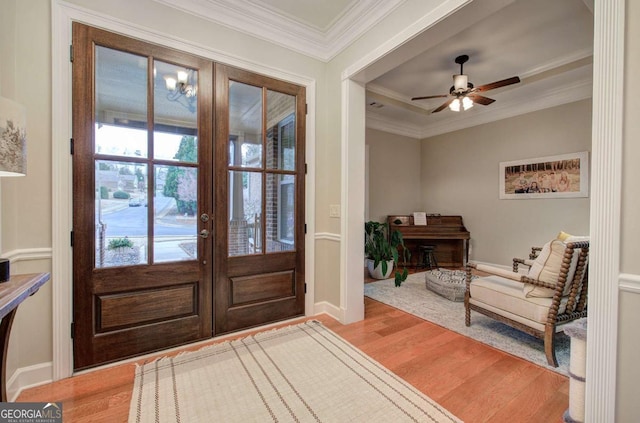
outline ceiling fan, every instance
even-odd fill
[[[426,99],[452,97],[437,108],[432,111],[432,113],[440,112],[448,106],[451,110],[455,111],[466,110],[472,107],[474,103],[484,105],[488,105],[494,102],[495,100],[476,93],[487,91],[521,82],[517,76],[476,87],[468,81],[468,76],[463,73],[463,64],[470,60],[468,55],[457,56],[454,62],[460,65],[460,74],[453,75],[453,80],[454,84],[450,89],[448,94],[414,97],[411,99],[412,101]]]

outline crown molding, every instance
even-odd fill
[[[523,103],[517,102],[502,103],[499,106],[495,105],[481,113],[470,116],[461,113],[454,118],[434,124],[428,124],[421,126],[409,124],[387,118],[367,109],[366,120],[366,127],[394,134],[420,139],[428,138],[446,133],[512,117],[586,99],[592,97],[592,80],[585,80],[564,87],[564,88]]]
[[[373,129],[397,135],[409,137],[418,140],[422,138],[422,127],[405,123],[383,116],[371,111],[367,110],[366,115],[366,128]]]
[[[164,5],[270,42],[325,62],[329,61],[358,38],[402,4],[407,0],[366,0],[354,1],[347,10],[325,29],[316,27],[249,0],[153,0]]]

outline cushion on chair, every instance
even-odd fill
[[[537,257],[532,264],[527,275],[529,278],[556,285],[562,262],[565,249],[565,245],[562,241],[554,240],[545,244]],[[523,289],[525,294],[529,297],[545,297],[552,298],[555,292],[554,289],[525,285]]]
[[[543,326],[546,322],[550,306],[552,302],[551,298],[545,297],[527,297],[523,291],[521,283],[497,276],[487,276],[472,281],[470,285],[470,292],[473,302],[479,302],[491,306],[492,311],[503,310],[514,315],[520,316],[523,322],[530,321],[534,321]],[[564,312],[566,301],[562,301],[560,305],[559,313]]]

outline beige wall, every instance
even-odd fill
[[[410,214],[415,211],[423,211],[420,199],[421,188],[420,167],[420,141],[415,139],[371,129],[367,129],[365,142],[369,147],[369,220],[384,221],[388,215],[397,214]]]
[[[589,198],[553,199],[499,200],[499,162],[556,155],[590,150],[591,140],[591,100],[584,100],[426,139],[422,141],[422,201],[426,212],[456,215],[462,215],[465,225],[471,234],[471,258],[478,261],[509,265],[516,252],[525,257],[531,246],[543,244],[553,238],[561,230],[575,234],[589,234]]]
[[[5,178],[0,182],[1,247],[1,255],[12,258],[11,269],[13,274],[51,271],[51,105],[50,83],[51,77],[51,27],[50,5],[48,1],[33,1],[0,0],[0,83],[0,95],[15,100],[27,108],[27,177]],[[14,321],[7,363],[7,377],[11,377],[18,368],[49,363],[52,358],[52,318],[51,295],[52,285],[51,281],[35,295],[27,299],[19,308]],[[28,259],[20,250],[30,250]],[[12,394],[10,385],[7,393]]]
[[[638,165],[640,154],[640,83],[637,76],[640,69],[640,2],[633,0],[626,0],[625,71],[625,113],[623,139],[621,234],[621,271],[629,281],[622,281],[633,288],[621,290],[619,308],[617,392],[616,421],[621,422],[637,421],[640,414],[640,403],[636,392],[640,375],[639,350],[640,352],[640,333],[637,326],[640,321],[640,266],[638,242],[640,238],[640,221],[639,217],[640,203],[640,169]]]

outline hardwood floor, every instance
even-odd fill
[[[365,298],[365,320],[344,326],[327,315],[315,316],[318,320],[446,408],[465,422],[561,422],[563,413],[568,407],[569,383],[568,378],[381,303]],[[86,373],[53,383],[23,391],[17,400],[27,402],[63,402],[63,421],[68,422],[127,422],[135,367],[132,362]],[[194,350],[204,346],[200,344],[180,350]]]

